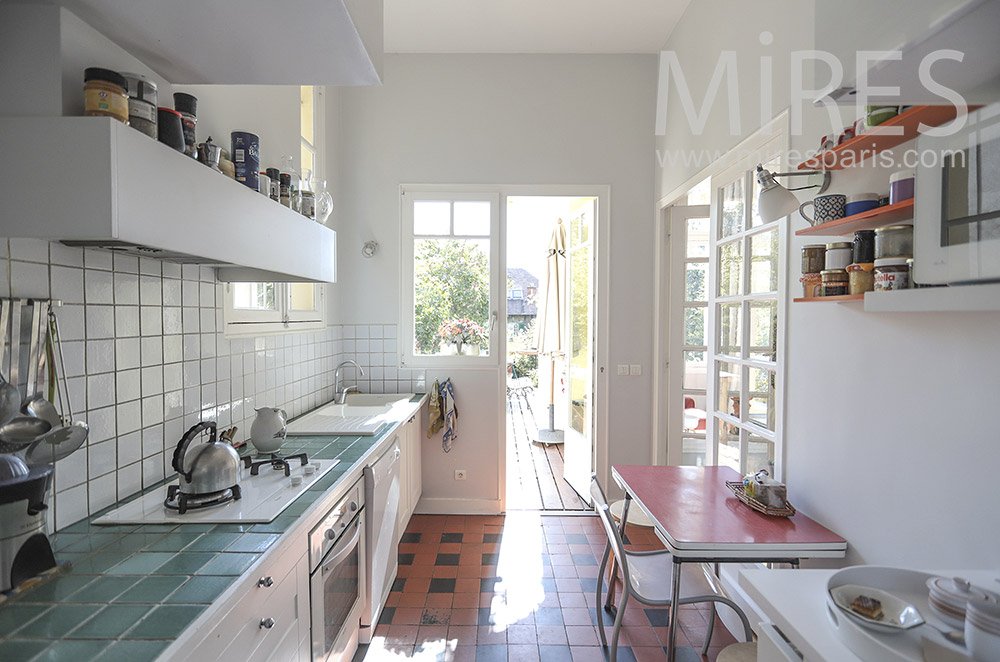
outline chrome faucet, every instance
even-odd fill
[[[341,369],[346,366],[352,365],[360,372],[360,376],[365,376],[364,370],[356,361],[348,359],[340,363],[335,370],[335,403],[339,404],[343,404],[346,398],[347,393],[352,389],[358,389],[357,385],[341,388]]]

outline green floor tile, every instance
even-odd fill
[[[157,575],[193,575],[214,558],[216,554],[209,552],[182,552],[177,554],[164,564],[158,567],[154,572]]]
[[[256,554],[236,553],[224,553],[217,556],[209,563],[204,567],[199,570],[199,575],[240,575],[260,556]]]
[[[264,552],[280,538],[280,535],[272,533],[247,533],[242,536],[232,544],[226,548],[226,552],[248,552],[255,553]]]
[[[28,638],[48,638],[57,639],[74,629],[100,609],[97,605],[63,605],[54,606],[36,619],[16,632],[19,637]]]
[[[210,532],[202,535],[185,549],[189,552],[203,551],[212,552],[221,552],[240,537],[241,533],[222,533]]]
[[[100,656],[95,662],[136,662],[155,659],[170,643],[169,641],[143,641],[123,640],[115,643]]]
[[[60,602],[64,600],[70,595],[94,580],[96,576],[88,575],[64,575],[55,577],[44,583],[31,589],[21,597],[20,602],[25,603],[43,603]]]
[[[53,642],[47,641],[6,639],[8,640],[0,640],[0,660],[22,661],[30,659],[49,646]]]
[[[235,576],[196,576],[191,578],[182,586],[167,598],[164,602],[176,604],[210,604],[227,588],[234,582]]]
[[[202,534],[198,533],[183,532],[183,533],[173,532],[161,538],[147,547],[147,551],[180,551],[196,540]]]
[[[141,579],[137,576],[100,576],[70,596],[67,602],[80,603],[90,603],[107,604],[116,598],[129,588],[137,583]]]
[[[0,632],[6,637],[22,626],[28,623],[48,609],[49,605],[36,605],[17,603],[4,606],[0,611]]]
[[[70,572],[81,574],[102,574],[114,566],[129,558],[132,554],[116,552],[107,552],[103,551],[98,554],[92,554],[78,561],[74,561]]]
[[[117,639],[125,633],[155,607],[148,605],[108,605],[68,635],[74,639]]]
[[[123,562],[108,570],[108,574],[117,575],[147,575],[165,563],[173,557],[173,553],[167,552],[140,552],[132,556]]]
[[[165,605],[156,608],[150,614],[128,633],[129,639],[173,639],[186,629],[205,608],[204,606],[172,605]]]
[[[184,583],[186,578],[181,576],[156,576],[143,579],[116,599],[115,603],[129,603],[158,604],[180,586]]]
[[[35,658],[34,662],[79,662],[92,659],[102,652],[111,642],[105,641],[62,640],[57,642],[43,652],[39,657]]]

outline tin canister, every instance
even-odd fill
[[[254,191],[258,190],[259,181],[258,175],[260,162],[259,153],[259,137],[255,134],[244,131],[233,131],[231,135],[232,145],[232,159],[235,169],[236,181],[243,183]]]

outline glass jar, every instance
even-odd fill
[[[822,281],[820,273],[806,273],[799,279],[803,287],[803,296],[806,298],[813,298],[821,296],[821,283]]]
[[[853,245],[848,242],[838,242],[834,243],[826,244],[825,257],[825,270],[844,270],[848,265],[852,263]]]
[[[316,203],[316,219],[320,224],[325,224],[332,213],[334,205],[333,197],[327,189],[326,180],[319,180],[315,195]]]
[[[882,258],[874,261],[874,291],[886,291],[909,289],[909,268],[907,264],[907,258]]]
[[[103,116],[112,117],[127,125],[129,121],[129,106],[127,93],[127,81],[122,75],[114,71],[101,68],[93,67],[85,69],[84,80],[85,116]]]
[[[867,293],[874,290],[874,263],[855,263],[848,266],[847,271],[849,278],[849,288],[848,293],[852,295]]]
[[[849,286],[849,277],[846,269],[829,269],[821,272],[822,283],[821,288],[821,296],[825,297],[830,296],[840,296],[848,294]]]
[[[825,258],[826,244],[804,245],[801,250],[802,257],[801,270],[801,274],[817,274],[824,270],[825,266]]]
[[[892,225],[875,229],[875,259],[890,258],[904,258],[913,256],[913,225]]]
[[[858,264],[872,263],[875,258],[875,230],[860,230],[855,232],[853,246],[853,263]]]
[[[124,73],[121,75],[127,80],[127,88],[129,115],[129,125],[155,140],[158,136],[157,88],[156,84],[140,74]]]

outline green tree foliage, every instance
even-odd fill
[[[439,346],[438,330],[442,324],[451,319],[469,318],[487,328],[489,316],[489,268],[488,257],[477,243],[460,240],[422,240],[417,242],[415,266],[415,353],[430,354],[437,353]]]

